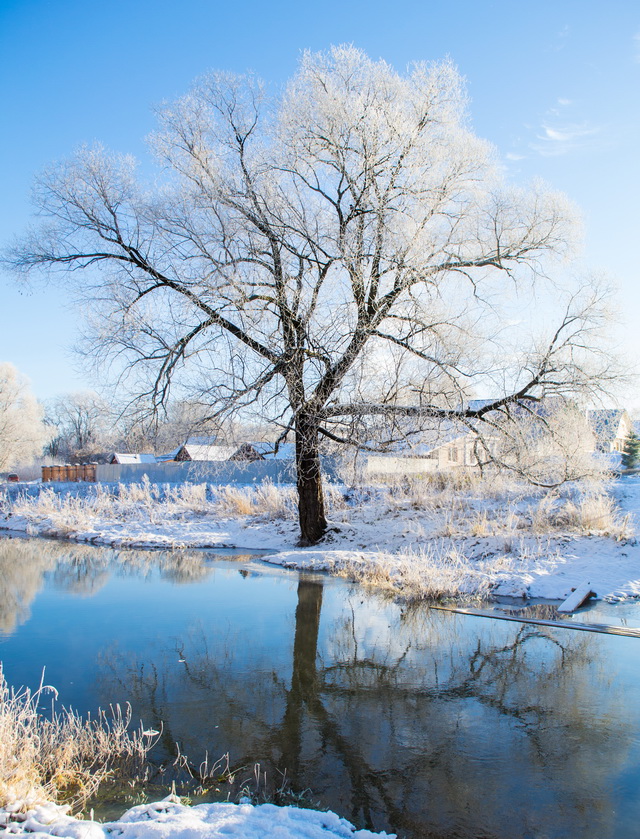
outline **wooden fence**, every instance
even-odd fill
[[[89,464],[46,466],[42,466],[42,482],[77,482],[81,481],[96,482],[96,463],[87,463]]]

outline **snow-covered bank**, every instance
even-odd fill
[[[129,810],[115,822],[103,823],[87,820],[79,820],[67,815],[65,808],[52,804],[38,805],[20,817],[6,810],[0,812],[0,829],[11,835],[32,833],[43,839],[64,837],[68,839],[107,839],[112,836],[121,839],[215,839],[329,839],[358,839],[393,838],[396,834],[374,833],[366,829],[356,830],[349,822],[333,813],[293,807],[279,807],[269,804],[254,806],[248,803],[233,804],[227,803],[202,804],[191,807],[181,804],[177,798],[172,796],[160,802],[136,806]]]
[[[404,488],[349,491],[333,488],[330,493],[330,526],[324,541],[314,548],[295,549],[298,536],[293,489],[270,486],[242,489],[197,486],[169,489],[146,486],[90,489],[86,498],[43,491],[39,497],[4,501],[0,528],[116,547],[234,548],[274,551],[266,560],[286,567],[327,571],[356,579],[407,597],[491,595],[564,599],[577,584],[588,581],[601,598],[614,599],[640,597],[640,547],[634,535],[640,522],[640,477],[615,481],[608,495],[600,488],[544,495],[521,485],[494,482],[462,488],[415,485]]]

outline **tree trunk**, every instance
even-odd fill
[[[316,666],[318,637],[324,584],[300,579],[298,586],[298,602],[295,614],[295,630],[291,687],[287,695],[287,702],[281,730],[281,750],[282,754],[281,769],[288,774],[294,784],[301,784],[303,780],[299,777],[303,737],[304,706],[316,697],[318,687]]]
[[[299,545],[304,546],[316,544],[324,535],[327,525],[325,512],[318,444],[317,422],[304,415],[299,415],[296,422],[295,436],[296,444],[296,463],[299,519],[301,535]]]

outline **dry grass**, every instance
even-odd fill
[[[389,488],[385,497],[385,505],[390,513],[396,514],[400,511],[414,510],[420,513],[423,521],[430,524],[431,533],[446,538],[482,538],[501,536],[510,541],[519,533],[548,534],[560,531],[572,531],[584,535],[604,535],[619,541],[633,538],[631,515],[622,515],[614,498],[609,494],[607,481],[591,480],[549,491],[529,485],[512,477],[496,474],[484,480],[462,480],[458,473],[445,473],[437,479],[414,478],[400,481]]]
[[[291,487],[281,487],[267,480],[253,487],[240,487],[232,486],[210,487],[204,484],[156,485],[145,480],[137,484],[121,484],[111,489],[98,484],[91,493],[81,497],[57,492],[50,487],[43,487],[38,496],[33,498],[18,497],[7,512],[27,517],[32,525],[31,532],[37,532],[42,526],[47,532],[65,536],[76,532],[92,530],[97,520],[118,521],[143,521],[153,524],[182,519],[190,515],[263,516],[271,518],[293,518],[296,512],[295,490]]]
[[[387,488],[364,488],[344,494],[343,488],[326,485],[325,494],[329,515],[348,520],[375,505],[379,505],[380,515],[413,517],[431,537],[461,538],[510,537],[517,532],[540,534],[569,530],[585,535],[597,533],[621,540],[633,537],[630,516],[622,516],[603,482],[586,482],[552,491],[545,491],[497,474],[483,480],[458,471],[428,478],[405,479]],[[66,535],[98,529],[105,523],[138,523],[146,527],[178,521],[194,516],[257,517],[292,520],[296,517],[297,501],[295,487],[276,485],[268,481],[249,487],[191,484],[157,486],[146,482],[109,488],[98,485],[83,497],[60,493],[44,486],[38,496],[31,498],[18,497],[7,511],[27,518],[29,534]]]
[[[582,497],[577,502],[569,501],[557,515],[558,525],[583,532],[594,533],[605,535],[620,541],[633,538],[633,530],[629,514],[623,515],[618,508],[614,500],[609,496],[601,494],[595,495],[588,494]]]
[[[253,514],[255,510],[253,500],[253,494],[251,489],[228,486],[219,488],[216,494],[217,499],[220,510],[225,514],[235,516],[247,516]]]
[[[72,710],[56,708],[57,694],[54,689],[43,685],[35,692],[22,688],[16,691],[8,686],[0,668],[0,807],[15,812],[46,801],[68,804],[72,810],[79,810],[105,778],[132,774],[143,770],[149,750],[154,744],[158,732],[130,731],[131,707],[112,706],[108,714],[101,710],[95,719],[83,719]],[[38,708],[47,692],[52,694],[51,714],[45,717]]]
[[[506,558],[502,564],[494,561],[491,570],[485,563],[469,560],[455,545],[428,545],[421,550],[397,554],[378,553],[373,561],[359,562],[355,559],[342,561],[334,567],[333,574],[351,579],[366,586],[383,590],[408,602],[454,600],[483,600],[489,598],[495,582],[495,572],[505,571]]]
[[[228,514],[245,516],[252,515],[264,516],[270,518],[291,518],[295,516],[297,499],[293,488],[278,486],[267,480],[256,486],[241,488],[230,486],[220,487],[215,490],[216,501],[221,510]]]
[[[264,481],[255,488],[254,499],[254,505],[257,513],[272,518],[280,518],[285,519],[295,517],[297,510],[297,495],[293,487],[280,487],[269,481]]]
[[[571,496],[562,497],[556,492],[551,492],[544,495],[534,504],[527,509],[532,532],[540,534],[562,531],[573,531],[585,535],[603,535],[620,541],[634,537],[630,515],[621,512],[616,502],[606,491],[605,485],[586,485],[582,491]]]

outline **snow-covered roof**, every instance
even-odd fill
[[[470,400],[464,404],[464,409],[469,410],[476,411],[481,409],[497,401],[498,397],[486,399],[476,399]]]
[[[557,397],[549,396],[538,400],[531,398],[523,398],[506,404],[503,410],[509,412],[511,416],[520,417],[534,414],[540,417],[547,417],[554,413],[564,403]],[[467,401],[462,407],[466,410],[477,411],[504,398],[504,396],[496,396],[489,399],[475,399]]]
[[[180,448],[178,453],[193,461],[227,461],[238,451],[238,446],[214,445],[208,445],[193,443],[189,441]]]
[[[202,445],[218,445],[218,438],[214,435],[192,435],[194,434],[188,436],[186,443]]]
[[[164,462],[173,461],[182,447],[180,446],[172,451],[167,453],[156,455],[156,461],[160,463],[160,462]]]
[[[292,443],[281,443],[278,448],[278,452],[275,452],[275,442],[263,441],[246,443],[257,453],[267,460],[286,460],[295,458],[295,445]]]
[[[157,462],[155,454],[143,453],[116,453],[118,452],[112,454],[109,460],[110,463],[119,464],[132,464],[155,463]]]

